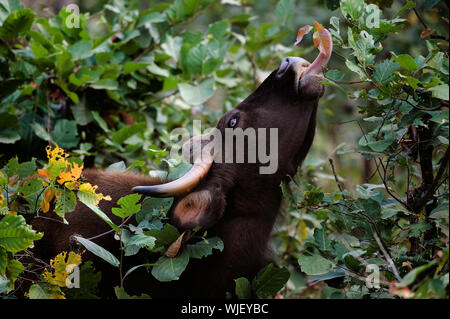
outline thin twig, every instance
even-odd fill
[[[415,13],[417,17],[425,29],[428,29],[428,27],[426,23],[419,13],[418,12],[416,8],[414,6],[413,10]]]
[[[333,160],[332,158],[329,158],[329,160],[332,170],[335,180],[341,193],[344,191],[344,190],[341,184],[338,179],[335,169],[334,165]],[[343,197],[345,198],[344,194]]]
[[[116,230],[113,229],[111,229],[107,231],[98,235],[88,238],[85,239],[91,240],[101,237],[110,233]],[[132,216],[128,216],[119,226],[119,228],[123,227],[128,221]]]
[[[376,241],[384,256],[388,262],[398,282],[400,282],[402,279],[399,274],[397,269],[391,257],[383,245],[379,237],[376,232],[373,232],[373,235]]]
[[[358,81],[334,81],[335,83],[340,84],[345,84],[343,85],[348,84],[348,85],[357,84],[368,83],[372,83],[372,81],[362,80]]]
[[[345,274],[357,279],[363,282],[367,282],[367,280],[368,278],[361,275],[355,273],[346,268],[342,267],[341,265],[337,265],[337,267],[342,269],[345,273]],[[380,279],[379,282],[379,283],[389,287],[390,285],[390,283],[386,281]]]
[[[62,223],[60,224],[65,224],[64,222],[53,218],[47,217],[45,217],[40,215],[35,217],[36,218],[40,218],[48,220],[55,222]]]
[[[435,111],[441,109],[441,108],[444,104],[441,105],[436,107],[430,108],[425,108],[418,105],[416,105],[412,103],[407,99],[399,98],[395,98],[395,97],[392,99],[403,101],[407,103],[414,108],[419,110],[428,111]]]
[[[386,180],[386,176],[387,170],[384,166],[381,159],[379,159],[379,162],[384,172],[383,177],[377,166],[377,171],[383,183],[388,194],[403,206],[410,211],[412,211],[411,210],[408,205],[404,202],[392,192],[387,184]]]
[[[256,63],[254,54],[247,53],[247,57],[248,57],[251,63],[252,67],[253,86],[253,89],[256,89],[259,83],[259,79],[257,75],[257,67],[258,69],[257,63]]]
[[[438,171],[435,178],[434,179],[433,183],[426,194],[421,201],[422,205],[428,202],[436,191],[445,180],[445,176],[443,180],[442,178],[444,174],[447,169],[449,161],[449,149],[447,148],[445,155],[442,157],[440,166],[439,167]]]

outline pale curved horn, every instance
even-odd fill
[[[132,191],[149,196],[158,197],[169,197],[178,196],[192,191],[206,175],[209,171],[212,165],[213,160],[213,156],[211,153],[211,147],[206,146],[202,150],[200,159],[196,159],[191,169],[184,175],[178,179],[165,184],[146,186],[137,186],[132,189]]]

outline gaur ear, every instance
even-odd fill
[[[323,80],[323,77],[319,75],[313,74],[310,74],[303,76],[300,81],[300,83],[299,90],[300,96],[309,99],[316,99],[322,97],[324,93],[325,89],[324,85],[319,82]]]
[[[203,228],[207,228],[213,226],[223,215],[225,207],[225,199],[223,193],[217,190],[205,189],[188,194],[179,200],[172,212],[171,219],[173,224],[179,228],[184,229],[191,229],[200,226]]]

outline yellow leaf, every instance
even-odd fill
[[[53,150],[50,145],[46,147],[47,156],[49,160],[49,164],[52,164],[58,162],[62,162],[67,163],[66,158],[70,155],[65,153],[64,149],[60,148],[57,145]]]
[[[45,170],[41,169],[38,169],[38,174],[42,177],[49,179],[51,179],[51,176],[49,172]]]
[[[67,264],[69,265],[71,264],[76,265],[80,265],[82,261],[81,255],[75,253],[71,251],[70,253],[69,251],[69,255],[67,260]]]
[[[302,220],[301,220],[298,226],[297,231],[297,238],[303,246],[303,240],[307,238],[308,232],[305,222]]]
[[[53,187],[48,188],[45,192],[44,197],[44,198],[46,202],[51,203],[51,202],[53,199],[55,195],[56,189]]]
[[[84,194],[89,196],[89,198],[92,202],[92,204],[98,205],[100,201],[100,200],[104,199],[105,200],[111,200],[111,198],[109,195],[105,196],[101,193],[96,193],[96,191],[98,187],[99,186],[95,185],[94,186],[89,183],[84,183],[79,186],[79,187],[78,191],[84,193]]]
[[[58,254],[54,259],[50,260],[50,269],[45,269],[43,276],[48,283],[61,287],[66,287],[66,280],[68,276],[73,270],[73,266],[77,266],[81,264],[82,260],[80,255],[70,251],[68,257],[66,252],[61,252],[63,253]]]
[[[65,171],[60,173],[59,176],[58,183],[62,185],[66,182],[74,182],[78,180],[81,176],[81,174],[83,169],[83,165],[79,165],[75,162],[67,166],[71,169],[69,171]]]
[[[40,206],[43,212],[46,213],[49,211],[50,205],[45,199],[43,199],[40,204]]]
[[[60,291],[53,291],[50,296],[51,296],[51,299],[66,299],[66,298],[63,294],[62,295]]]

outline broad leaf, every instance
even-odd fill
[[[120,263],[120,261],[111,253],[102,247],[91,241],[82,237],[76,236],[73,237],[79,242],[88,250],[95,255],[101,258],[113,266],[118,267],[119,267]]]

